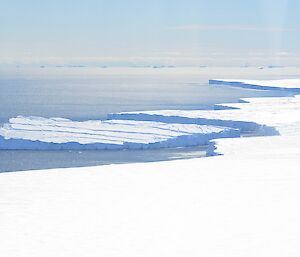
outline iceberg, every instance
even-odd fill
[[[0,149],[14,149],[57,150],[104,149],[141,149],[192,146],[208,144],[209,140],[221,137],[237,137],[241,135],[237,129],[205,125],[168,123],[144,121],[120,120],[93,120],[80,122],[61,118],[25,117],[19,116],[10,120],[0,130]]]

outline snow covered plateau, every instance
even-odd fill
[[[287,97],[242,99],[241,103],[218,106],[216,110],[135,112],[112,114],[106,122],[93,121],[78,123],[63,119],[15,118],[1,129],[1,145],[11,140],[7,145],[28,147],[28,141],[38,140],[48,145],[69,144],[77,138],[77,144],[102,143],[107,140],[120,143],[157,144],[185,136],[190,137],[224,133],[232,133],[236,136],[238,131],[256,133],[261,136],[256,137],[220,138],[212,137],[212,151],[218,155],[206,158],[150,163],[128,164],[93,167],[30,171],[0,174],[0,250],[3,256],[14,257],[27,257],[54,256],[62,257],[93,256],[119,256],[194,257],[198,256],[215,257],[233,257],[237,256],[260,257],[299,257],[300,250],[300,97],[295,95],[300,89],[300,80],[286,81],[257,81],[253,82],[236,80],[225,81],[217,80],[219,85],[248,87],[255,90],[257,86],[286,91]],[[129,128],[134,131],[134,135],[126,132]],[[98,124],[104,132],[98,131]]]

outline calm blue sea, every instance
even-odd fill
[[[218,86],[212,86],[207,84],[208,79],[223,77],[265,78],[276,77],[276,74],[263,73],[257,70],[245,72],[245,68],[236,70],[228,69],[224,71],[219,69],[213,70],[206,68],[180,69],[174,68],[163,69],[139,68],[122,69],[112,68],[103,69],[97,68],[35,68],[29,69],[15,68],[0,72],[0,124],[7,122],[9,118],[19,115],[29,116],[58,117],[70,118],[74,120],[105,119],[108,113],[126,111],[168,109],[205,109],[212,108],[214,104],[228,102],[235,102],[242,97],[274,96],[274,93],[266,91],[258,91]],[[153,150],[99,151],[0,151],[0,172],[63,167],[91,166],[118,163],[159,161],[175,159],[201,157],[205,155],[205,148],[201,147]]]

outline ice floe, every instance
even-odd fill
[[[80,122],[66,119],[58,118],[24,117],[20,116],[12,119],[0,129],[0,149],[43,149],[48,150],[71,149],[141,149],[192,146],[206,144],[212,139],[222,137],[237,137],[241,134],[235,129],[205,125],[189,124],[175,124],[157,122],[124,120],[93,120]]]

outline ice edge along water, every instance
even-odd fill
[[[269,120],[261,119],[258,112],[269,112],[270,117],[275,107],[270,107],[268,98],[257,98],[261,99],[241,99],[239,103],[222,105],[216,105],[215,110],[200,110],[194,111],[166,110],[135,112],[125,112],[108,115],[108,120],[77,122],[61,118],[20,117],[10,119],[10,123],[4,125],[0,130],[0,149],[14,149],[56,150],[109,149],[149,149],[173,147],[182,147],[209,144],[208,155],[217,154],[214,139],[240,137],[240,133],[250,133],[263,136],[278,135],[279,131],[275,127],[274,119]],[[209,80],[210,84],[232,85],[254,89],[262,87],[271,89],[275,88],[282,90],[282,85],[286,86],[285,91],[294,93],[299,81],[295,80],[272,81],[228,80]]]
[[[278,90],[293,93],[300,93],[299,83],[299,79],[274,80],[247,80],[225,79],[211,79],[210,81],[209,79],[209,84],[214,85],[219,85],[244,88],[250,89],[267,90]]]
[[[272,97],[250,98],[240,99],[239,103],[226,104],[216,105],[215,110],[191,110],[187,111],[177,110],[163,110],[153,111],[131,112],[125,112],[114,114],[110,114],[108,118],[115,119],[153,121],[158,121],[168,123],[181,123],[202,124],[224,126],[238,129],[243,133],[250,133],[262,136],[271,136],[275,135],[286,134],[288,130],[292,130],[300,122],[299,117],[300,113],[299,106],[299,97],[294,97],[300,91],[300,80],[292,79],[287,80],[273,80],[269,81],[247,80],[210,80],[209,83],[223,85],[255,89],[274,90],[284,90],[286,97]],[[221,140],[211,140],[209,146],[208,155],[216,155],[224,153],[217,148],[216,143],[220,144]]]

